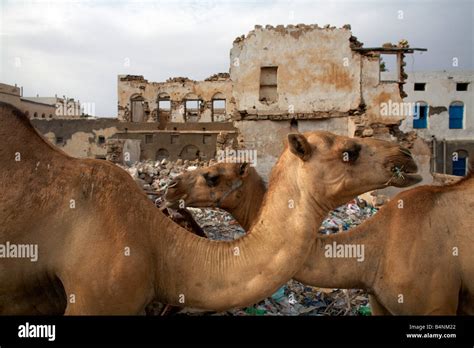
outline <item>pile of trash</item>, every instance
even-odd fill
[[[173,162],[166,159],[159,161],[148,161],[138,162],[129,167],[129,166],[117,164],[120,167],[129,173],[135,181],[139,183],[145,191],[156,191],[160,192],[164,190],[171,180],[183,173],[187,171],[191,171],[204,166],[209,166],[218,162],[212,159],[208,161],[194,160],[185,160],[179,159]]]
[[[258,315],[283,316],[305,315],[314,316],[361,315],[370,315],[371,311],[369,306],[367,293],[361,290],[351,289],[324,289],[307,286],[294,280],[291,280],[270,297],[252,306],[219,313],[198,311],[188,308],[181,309],[174,315],[219,315],[252,316]],[[169,182],[174,178],[184,172],[194,170],[199,167],[211,165],[217,161],[182,161],[170,162],[166,160],[158,162],[149,161],[137,163],[131,167],[121,166],[137,181],[141,182],[144,190],[163,192]],[[231,215],[223,210],[211,208],[188,208],[195,220],[202,228],[208,238],[214,240],[235,240],[245,235],[245,231]],[[374,215],[379,210],[361,199],[357,198],[347,204],[339,207],[329,213],[319,229],[319,233],[328,234],[346,231],[360,224],[366,219]]]
[[[278,316],[329,316],[360,315],[370,315],[370,307],[368,307],[368,299],[367,294],[360,290],[351,289],[347,290],[339,289],[326,289],[311,287],[305,285],[294,280],[290,280],[287,284],[282,287],[274,294],[270,297],[253,306],[242,309],[238,309],[224,313],[218,313],[223,314],[241,316],[255,315]]]
[[[216,240],[234,240],[243,236],[246,232],[232,216],[225,211],[220,209],[196,208],[190,208],[186,208],[192,213],[193,217],[199,224],[209,239]]]
[[[339,207],[330,212],[329,214],[323,222],[318,233],[327,234],[346,231],[362,223],[366,219],[374,215],[378,210],[378,209],[370,205],[365,201],[359,198],[356,198],[347,204]]]

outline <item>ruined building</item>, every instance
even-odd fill
[[[70,120],[33,120],[35,126],[53,142],[75,156],[103,158],[120,161],[123,153],[132,153],[131,161],[142,159],[213,158],[217,150],[229,147],[257,150],[257,170],[266,177],[282,149],[282,145],[287,133],[296,131],[325,130],[348,136],[375,137],[402,142],[416,154],[428,155],[428,175],[431,158],[430,143],[409,129],[401,130],[400,125],[407,116],[393,113],[382,113],[383,105],[401,103],[406,96],[405,87],[407,75],[404,70],[406,55],[422,49],[409,47],[408,42],[403,40],[396,44],[387,43],[379,47],[366,47],[353,36],[349,24],[340,28],[301,24],[284,26],[257,26],[245,36],[237,37],[230,52],[229,73],[219,73],[199,82],[183,77],[171,78],[164,82],[150,82],[142,76],[124,75],[118,77],[118,119]]]
[[[364,47],[352,34],[349,25],[340,28],[301,24],[294,26],[258,26],[245,36],[236,38],[230,53],[230,75],[219,74],[203,81],[193,81],[186,78],[176,78],[163,82],[149,82],[141,76],[120,76],[118,82],[118,118],[123,121],[157,123],[162,130],[167,122],[198,124],[202,122],[222,122],[231,121],[238,131],[239,147],[258,150],[258,169],[263,176],[268,174],[282,148],[282,141],[287,133],[297,130],[302,131],[322,129],[349,136],[375,136],[389,139],[404,117],[380,114],[380,104],[390,101],[399,103],[405,95],[403,89],[406,76],[404,69],[403,56],[416,50],[403,41],[396,45],[386,44],[381,47]],[[395,62],[392,71],[386,72],[380,70],[382,56],[393,58]],[[221,110],[215,107],[217,101],[222,101]]]
[[[467,171],[469,157],[474,156],[474,91],[472,87],[474,80],[474,71],[430,71],[413,73],[408,77],[405,89],[408,95],[404,102],[414,109],[401,124],[400,129],[406,133],[415,131],[418,136],[427,142],[431,142],[431,153],[425,154],[425,162],[431,158],[431,172],[464,176]]]

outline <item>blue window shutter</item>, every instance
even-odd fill
[[[464,157],[460,157],[456,160],[452,160],[452,174],[458,176],[464,176],[466,173],[466,158]]]
[[[451,105],[449,108],[449,128],[452,129],[462,129],[463,127],[463,112],[464,107],[461,105]]]
[[[413,128],[418,129],[422,129],[427,128],[427,111],[428,107],[426,105],[422,105],[420,106],[415,106],[414,116],[413,123]]]

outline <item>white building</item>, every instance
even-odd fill
[[[402,122],[400,129],[404,132],[415,130],[419,136],[428,141],[432,141],[432,155],[431,168],[432,172],[460,175],[465,175],[469,156],[474,156],[474,91],[473,87],[474,71],[454,70],[456,71],[449,71],[414,72],[409,74],[404,89],[408,96],[404,99],[404,103],[411,103],[413,112]]]

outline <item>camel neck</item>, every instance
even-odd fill
[[[362,224],[348,231],[324,236],[318,236],[304,265],[294,278],[302,283],[314,286],[329,288],[352,288],[371,289],[377,274],[384,251],[385,236],[383,227],[381,223],[383,218],[380,212]]]
[[[233,242],[217,242],[198,237],[189,233],[170,221],[160,221],[165,223],[164,228],[154,235],[154,242],[157,267],[155,281],[158,300],[172,304],[207,309],[220,310],[249,305],[269,296],[296,273],[302,266],[311,248],[312,242],[316,237],[316,231],[327,212],[314,205],[314,200],[278,180],[270,187],[260,213],[249,234]]]
[[[245,197],[249,197],[249,199],[243,199],[236,207],[228,210],[231,214],[239,223],[246,232],[249,231],[253,223],[257,218],[263,203],[264,196],[266,192],[265,186],[263,182],[256,172],[250,179],[252,181],[245,185],[245,191],[242,196]]]

